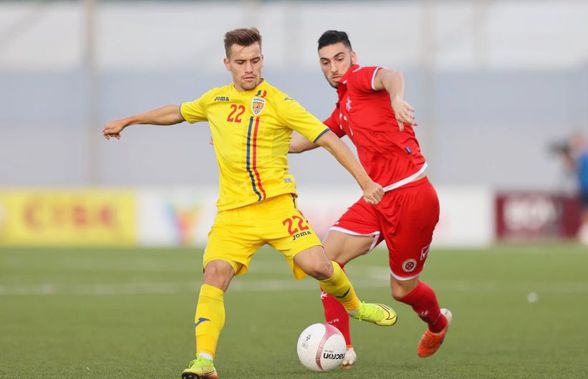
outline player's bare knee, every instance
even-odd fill
[[[227,271],[223,267],[212,263],[207,265],[204,271],[204,276],[207,277],[218,277],[223,275]]]
[[[309,267],[306,273],[312,277],[318,280],[323,280],[327,279],[332,276],[333,272],[331,261],[327,260],[321,260],[315,262]]]
[[[394,287],[391,289],[391,293],[392,297],[396,300],[399,300],[405,297],[406,294],[403,288],[401,287]]]
[[[419,282],[419,277],[407,280],[398,280],[391,277],[391,294],[394,299],[399,300],[403,298],[415,289]]]
[[[210,285],[217,287],[221,289],[226,290],[234,274],[232,267],[227,263],[223,262],[221,263],[214,261],[207,265],[204,271],[203,282]]]
[[[321,280],[330,278],[333,274],[333,268],[332,264],[330,260],[326,260],[328,261],[321,262],[320,268],[320,272]]]

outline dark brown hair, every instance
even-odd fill
[[[347,33],[343,31],[332,30],[328,30],[322,34],[318,41],[318,50],[326,46],[338,43],[343,43],[343,45],[350,49],[352,49]]]
[[[257,28],[252,27],[250,28],[241,28],[230,31],[225,34],[224,43],[226,55],[227,59],[230,56],[231,46],[235,44],[246,47],[251,45],[257,42],[261,45],[262,38]]]

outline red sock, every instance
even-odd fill
[[[343,334],[348,348],[352,345],[351,341],[349,323],[349,317],[343,305],[334,297],[321,290],[321,300],[323,304],[326,322],[336,327]],[[341,268],[345,267],[340,264]]]
[[[437,298],[433,290],[423,282],[419,282],[416,288],[404,297],[398,300],[411,306],[421,319],[427,323],[430,331],[436,333],[437,333],[444,329],[447,325],[447,321],[444,315],[441,313]]]
[[[333,296],[321,291],[321,298],[323,305],[325,316],[326,322],[336,327],[343,335],[345,339],[347,346],[351,346],[351,341],[349,323],[349,317],[345,309],[341,303]]]

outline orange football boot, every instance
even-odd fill
[[[427,329],[421,338],[417,347],[417,352],[419,357],[423,358],[428,357],[432,355],[439,349],[443,342],[450,324],[452,320],[452,314],[450,310],[444,308],[440,310],[447,320],[447,326],[441,331],[437,333],[434,333]]]

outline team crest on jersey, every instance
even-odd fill
[[[264,109],[266,104],[266,100],[264,98],[260,97],[254,97],[252,100],[251,109],[252,107],[252,112],[254,116],[258,116],[262,113]]]

